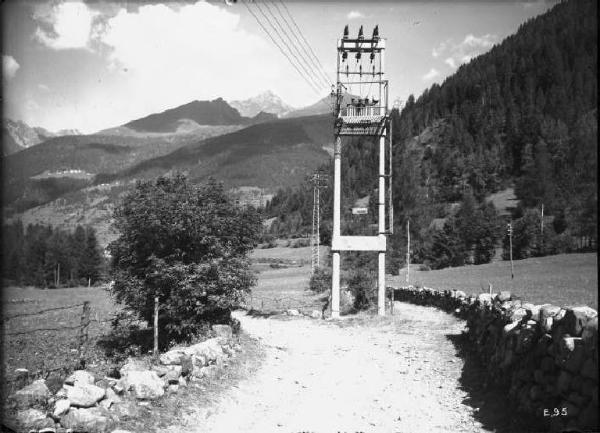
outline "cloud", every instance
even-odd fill
[[[429,72],[428,72],[424,75],[422,77],[423,80],[426,81],[430,80],[440,75],[440,72],[435,69],[436,68],[431,68]]]
[[[365,17],[364,16],[361,12],[354,10],[353,10],[349,12],[347,16],[347,19],[351,20],[361,18]]]
[[[498,39],[497,35],[487,34],[480,36],[476,36],[472,34],[467,34],[461,42],[456,43],[449,39],[440,43],[440,44],[432,49],[432,57],[437,58],[443,55],[448,57],[443,61],[454,70],[463,63],[468,63],[470,60],[491,48]]]
[[[20,67],[19,63],[12,56],[8,55],[2,55],[3,71],[3,76],[7,79],[11,79],[15,76],[17,71]]]
[[[44,45],[55,50],[88,48],[88,44],[92,31],[93,22],[98,13],[89,9],[87,5],[81,2],[66,2],[56,4],[46,3],[38,5],[34,11],[33,18],[38,24],[34,35],[35,39]]]

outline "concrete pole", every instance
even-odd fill
[[[385,131],[380,138],[379,149],[379,214],[378,220],[379,232],[379,236],[385,236],[385,153]],[[385,316],[385,252],[379,252],[378,259],[378,315]]]
[[[341,233],[340,225],[341,189],[341,138],[337,135],[334,147],[334,192],[333,215],[333,227],[332,240],[340,237]],[[340,306],[340,251],[332,251],[332,271],[331,318],[339,318]]]

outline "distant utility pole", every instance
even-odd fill
[[[406,259],[407,267],[406,280],[406,284],[409,285],[410,267],[410,223],[408,219],[407,221],[407,248]]]
[[[311,271],[313,274],[320,265],[320,252],[319,248],[320,242],[320,189],[326,185],[327,176],[322,173],[318,170],[316,170],[311,179],[313,184],[313,202],[312,225],[312,233],[311,244],[312,248],[311,257]]]
[[[512,252],[512,236],[513,232],[512,228],[512,224],[510,221],[507,225],[508,232],[509,238],[509,252],[511,267],[511,279],[514,279],[513,255]]]

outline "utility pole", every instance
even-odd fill
[[[407,220],[407,248],[406,259],[407,267],[406,280],[406,284],[409,285],[410,267],[410,222],[411,221]]]
[[[540,223],[541,239],[541,243],[542,253],[543,255],[544,249],[544,205],[542,202],[541,207],[541,216]]]
[[[391,215],[386,227],[386,180],[391,186],[392,178],[391,162],[386,168],[386,158],[391,158],[392,137],[390,133],[390,120],[388,110],[388,82],[384,77],[384,58],[386,41],[379,36],[378,25],[374,29],[371,37],[364,36],[362,25],[356,37],[350,37],[347,25],[342,38],[337,41],[337,87],[331,92],[334,99],[334,133],[335,137],[334,154],[334,184],[332,250],[332,277],[331,318],[339,317],[340,251],[378,251],[378,315],[385,315],[385,258],[387,237],[393,226]],[[374,236],[342,236],[340,231],[341,221],[341,155],[342,137],[350,136],[372,137],[373,142],[379,141],[378,206],[378,234]],[[343,100],[348,88],[353,92],[367,90],[367,94],[360,94],[350,102]],[[388,200],[392,201],[391,187],[388,192]],[[353,63],[351,71],[349,63]]]
[[[313,183],[313,202],[312,225],[312,232],[311,245],[312,249],[311,254],[311,272],[313,275],[320,266],[320,189],[326,185],[327,176],[322,173],[318,170],[316,170],[311,179]]]
[[[511,279],[514,279],[513,254],[512,253],[513,248],[512,245],[512,237],[513,231],[512,226],[512,222],[508,222],[507,226],[509,238],[509,252],[511,267]]]

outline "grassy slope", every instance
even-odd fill
[[[411,284],[441,289],[459,289],[469,293],[478,293],[488,290],[488,283],[492,284],[494,292],[508,290],[526,301],[538,304],[549,303],[561,306],[585,304],[598,310],[598,286],[597,253],[573,254],[551,256],[514,261],[514,281],[511,277],[510,261],[501,261],[484,265],[449,268],[433,271],[417,271],[418,265],[411,267],[410,278]],[[402,269],[398,277],[391,277],[387,284],[396,285],[405,285],[406,269]]]

